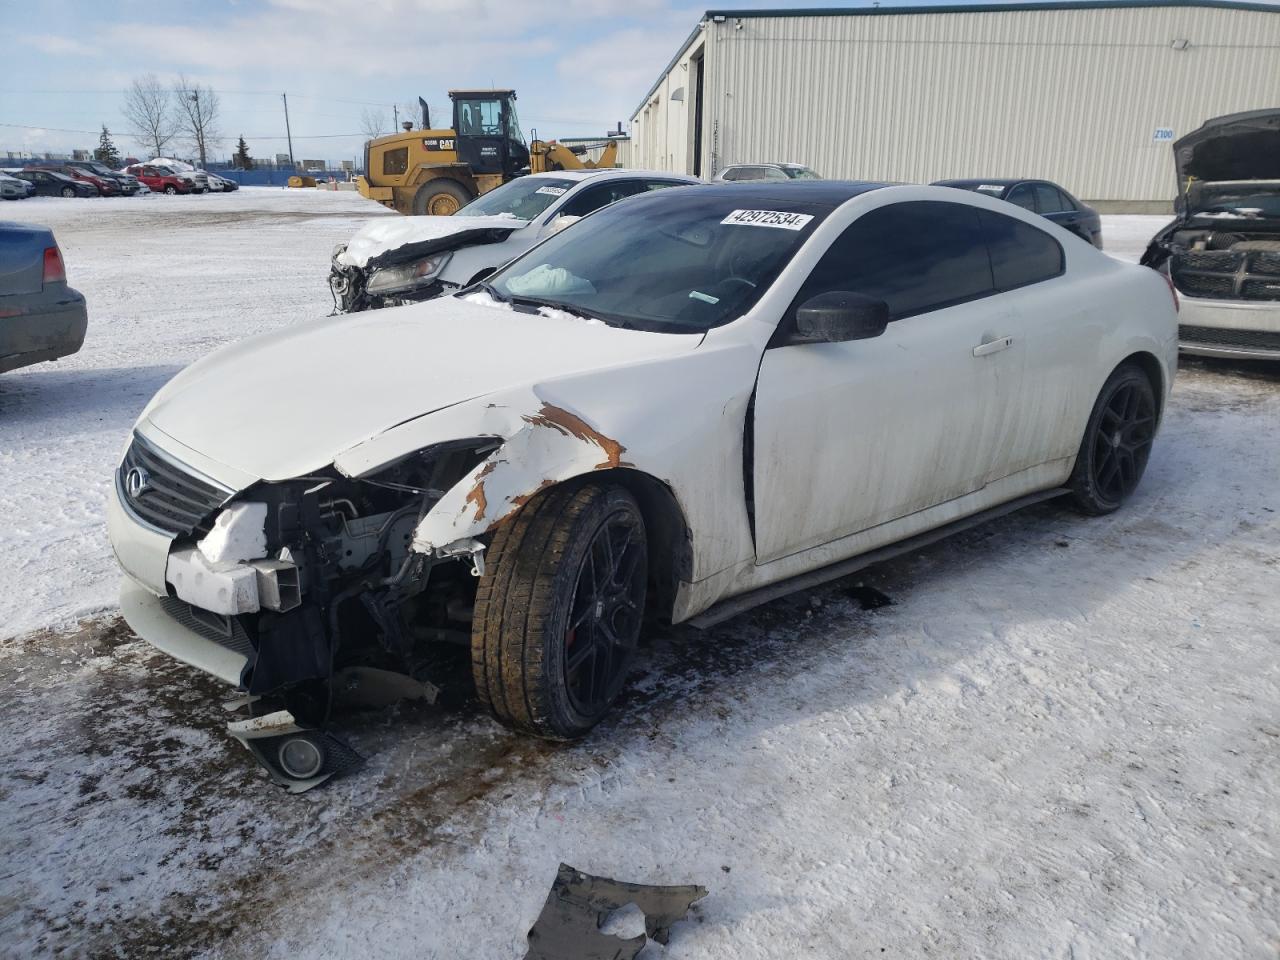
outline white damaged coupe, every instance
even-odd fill
[[[295,740],[280,740],[285,777],[324,776],[318,752],[297,748],[296,734],[325,723],[331,681],[344,669],[374,666],[414,674],[432,643],[469,643],[477,694],[501,721],[544,737],[578,737],[600,720],[620,691],[646,618],[705,624],[1023,504],[1065,494],[1090,515],[1116,510],[1140,482],[1176,368],[1176,301],[1160,273],[1114,260],[1073,235],[1009,203],[944,188],[812,181],[666,189],[603,208],[457,296],[298,326],[229,346],[178,374],[144,409],[118,467],[108,525],[124,577],[121,602],[126,620],[153,645],[287,711]]]

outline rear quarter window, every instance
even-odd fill
[[[1057,240],[1043,231],[1013,218],[985,210],[979,213],[990,256],[993,279],[997,291],[1005,291],[1055,278],[1064,272],[1065,266],[1063,249]]]

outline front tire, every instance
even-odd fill
[[[420,188],[415,195],[413,205],[414,215],[451,216],[472,199],[468,191],[456,181],[446,177],[439,177],[429,181]]]
[[[1078,509],[1086,514],[1096,516],[1113,512],[1132,494],[1141,479],[1148,461],[1157,423],[1156,393],[1149,377],[1139,366],[1126,363],[1116,369],[1103,386],[1090,417],[1068,486]]]
[[[620,487],[591,484],[555,488],[533,500],[496,532],[486,555],[487,570],[478,587],[472,627],[472,669],[479,700],[503,723],[547,739],[569,739],[585,735],[607,712],[623,686],[642,626],[648,573],[645,527],[634,497]]]
[[[61,196],[64,198],[72,198],[76,197],[77,193],[73,188],[68,186],[61,189]]]
[[[170,184],[165,186],[163,192],[168,195],[176,195],[178,191],[174,185]]]

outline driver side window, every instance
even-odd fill
[[[935,201],[911,201],[879,207],[856,219],[828,249],[805,282],[795,300],[793,309],[819,294],[832,291],[850,291],[886,301],[892,321],[994,294],[995,290],[988,253],[977,209],[966,205]]]
[[[580,217],[624,198],[641,192],[646,188],[642,181],[626,180],[597,185],[586,189],[566,203],[559,213],[560,215]]]

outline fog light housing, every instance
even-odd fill
[[[324,753],[320,746],[307,737],[290,737],[282,741],[278,749],[277,759],[281,768],[288,776],[300,780],[310,779],[319,773],[324,763]]]

